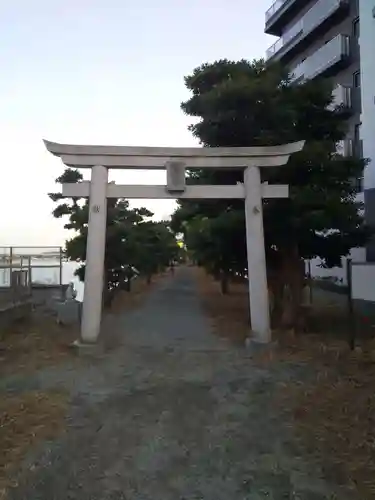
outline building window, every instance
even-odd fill
[[[360,71],[358,71],[353,74],[353,84],[354,88],[360,88],[361,86],[361,75]]]
[[[358,39],[360,35],[360,20],[358,16],[353,22],[353,37],[356,37],[354,38]]]

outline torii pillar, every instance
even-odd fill
[[[271,337],[262,209],[262,198],[284,198],[288,196],[288,186],[261,184],[260,168],[286,165],[291,154],[301,151],[305,141],[274,147],[203,148],[180,148],[67,145],[45,141],[46,149],[61,159],[66,166],[77,168],[92,168],[91,182],[84,181],[79,183],[63,184],[63,196],[72,198],[89,197],[89,220],[86,258],[85,287],[81,331],[81,341],[86,344],[95,343],[100,335],[106,230],[107,198],[176,199],[245,199],[245,206],[250,315],[252,331],[252,340],[261,343],[271,342]],[[185,169],[202,169],[244,169],[244,184],[221,186],[185,185]],[[108,182],[108,168],[123,169],[167,169],[167,186],[129,185],[118,185]]]

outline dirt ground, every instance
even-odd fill
[[[321,464],[327,476],[346,485],[363,500],[375,498],[375,395],[374,391],[375,369],[375,341],[367,334],[358,338],[356,351],[350,351],[348,344],[348,328],[345,298],[314,289],[314,302],[308,313],[308,331],[297,335],[286,332],[273,332],[278,344],[277,349],[259,357],[258,362],[261,366],[280,366],[280,363],[307,366],[311,373],[307,380],[295,380],[280,384],[276,403],[292,416],[295,438],[315,460]],[[232,284],[230,296],[226,297],[220,293],[220,285],[202,271],[198,269],[197,277],[204,306],[217,334],[241,344],[249,332],[247,287],[242,284]]]
[[[0,332],[0,500],[6,497],[6,491],[9,486],[16,485],[12,475],[29,451],[39,442],[52,439],[64,430],[69,400],[67,391],[60,389],[39,390],[35,388],[28,390],[1,390],[1,386],[6,389],[6,380],[10,377],[18,380],[18,385],[23,386],[23,380],[33,376],[42,370],[67,364],[71,367],[82,365],[82,361],[71,345],[79,336],[79,326],[60,326],[54,316],[35,311],[30,319],[18,322],[4,331]],[[116,297],[112,306],[106,315],[115,318],[119,311],[129,311],[137,307],[158,282],[166,276],[162,274],[155,277],[150,286],[141,278],[134,283],[131,293],[121,292]]]
[[[67,359],[76,358],[76,352],[71,348],[71,344],[79,337],[79,325],[69,326],[58,325],[55,317],[51,314],[35,311],[29,320],[18,322],[4,331],[0,331],[0,378],[15,373],[31,373],[36,370],[63,362]],[[110,309],[106,312],[106,316],[116,316],[116,314],[136,308],[153,288],[166,277],[167,273],[154,276],[151,284],[147,284],[145,279],[141,278],[134,282],[131,292],[121,291],[115,298]]]
[[[279,347],[255,359],[244,346],[248,323],[246,290],[237,284],[233,295],[222,298],[217,283],[193,268],[179,268],[173,276],[167,275],[129,300],[129,296],[119,297],[103,324],[102,337],[111,338],[110,347],[82,356],[68,354],[57,355],[54,362],[34,363],[33,368],[16,374],[8,370],[0,380],[1,411],[0,446],[7,451],[0,464],[0,483],[8,500],[124,499],[151,500],[186,499],[225,500],[229,499],[364,500],[375,498],[373,487],[373,397],[370,388],[374,370],[371,355],[363,352],[349,353],[337,332],[322,338],[321,332],[292,337],[278,335]]]
[[[24,394],[1,396],[0,405],[0,500],[7,498],[6,492],[9,487],[17,487],[17,482],[13,476],[16,468],[23,460],[28,451],[39,442],[52,439],[62,431],[66,425],[64,421],[68,406],[67,393],[54,391],[31,391]]]

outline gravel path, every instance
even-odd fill
[[[107,334],[116,339],[115,348],[86,360],[81,366],[73,364],[64,368],[45,370],[29,383],[30,387],[42,388],[63,386],[71,393],[72,401],[66,432],[55,442],[47,443],[25,461],[17,487],[10,492],[11,500],[105,500],[109,499],[144,500],[203,500],[288,499],[313,500],[333,498],[334,487],[321,480],[320,470],[301,455],[293,440],[287,416],[276,413],[273,402],[278,383],[297,375],[291,368],[270,371],[254,367],[246,350],[234,347],[211,334],[208,321],[201,310],[191,271],[187,268],[182,268],[155,288],[145,303],[136,311],[117,317]]]

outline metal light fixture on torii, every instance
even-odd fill
[[[288,186],[261,184],[260,168],[285,165],[291,155],[302,150],[304,146],[304,141],[274,147],[186,148],[107,146],[70,145],[44,141],[48,151],[59,157],[66,166],[78,168],[92,168],[91,181],[83,181],[78,183],[64,184],[62,192],[65,197],[89,197],[89,219],[86,258],[85,287],[80,340],[84,343],[95,343],[99,335],[102,310],[102,295],[106,230],[107,198],[176,199],[245,199],[247,255],[249,274],[249,296],[251,323],[254,342],[268,343],[271,339],[262,211],[262,198],[288,198]],[[185,169],[244,169],[244,182],[236,185],[185,185]],[[119,185],[108,182],[108,171],[110,169],[167,169],[167,185]]]

